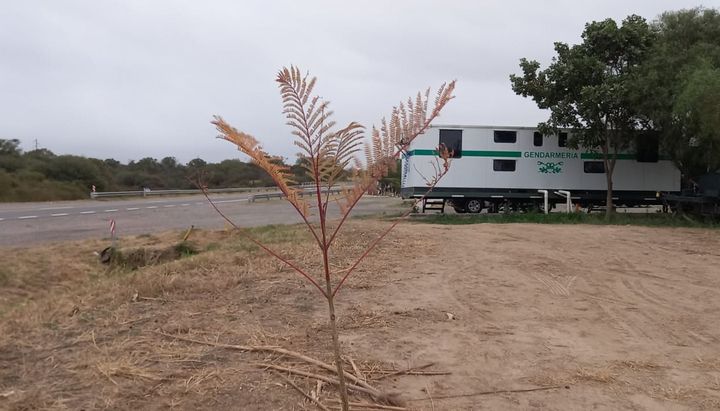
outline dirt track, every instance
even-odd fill
[[[399,357],[411,362],[436,361],[454,374],[434,381],[430,391],[436,396],[465,392],[523,388],[541,385],[567,385],[571,388],[547,392],[479,397],[440,402],[442,409],[688,409],[720,407],[720,238],[716,231],[596,226],[488,225],[448,227],[419,225],[402,227],[398,236],[415,239],[412,247],[405,248],[414,256],[401,260],[402,271],[391,276],[402,280],[382,289],[354,297],[356,304],[367,298],[367,306],[400,319],[398,326],[364,334],[360,339],[381,358]],[[417,380],[401,381],[402,392],[413,392],[422,397]],[[451,312],[456,320],[446,320],[444,313]]]
[[[400,376],[377,383],[385,390],[401,392],[412,410],[524,409],[679,410],[720,409],[720,235],[717,230],[647,228],[624,226],[493,224],[453,226],[402,224],[340,293],[339,320],[345,353],[363,364],[382,364],[401,368],[435,362],[431,369],[452,372],[445,376]],[[141,270],[129,277],[89,282],[80,265],[71,266],[66,279],[45,278],[51,272],[42,266],[45,254],[29,253],[38,266],[37,290],[10,282],[9,294],[27,293],[36,301],[3,318],[0,354],[0,368],[9,371],[0,381],[0,392],[15,390],[12,406],[59,404],[77,407],[221,409],[298,409],[298,393],[277,386],[275,378],[250,366],[258,357],[164,340],[151,332],[157,329],[201,339],[241,344],[254,342],[284,346],[329,360],[324,346],[329,339],[324,306],[301,280],[265,257],[245,253],[224,234],[206,234],[229,247],[173,263]],[[385,223],[356,220],[338,244],[342,253],[357,254]],[[446,398],[459,394],[556,386],[546,391]],[[281,247],[303,263],[313,260],[306,247],[293,242]],[[93,267],[84,247],[78,249],[78,263]],[[137,291],[150,299],[131,303],[129,296]],[[167,241],[151,237],[136,239],[134,243]]]

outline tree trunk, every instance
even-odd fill
[[[605,136],[605,143],[602,147],[604,165],[607,185],[606,204],[606,221],[610,222],[613,211],[613,182],[612,178],[615,162],[617,158],[617,150],[614,151],[615,158],[611,158],[611,154],[610,150],[611,146],[610,142],[611,136],[611,131],[606,129]]]
[[[606,221],[610,221],[613,210],[613,189],[612,170],[606,168],[607,193],[606,200]]]
[[[342,361],[340,349],[339,336],[337,328],[335,311],[334,306],[334,298],[332,295],[332,290],[329,283],[327,285],[328,299],[327,297],[330,317],[330,322],[335,360],[338,375],[340,396],[341,396],[342,410],[347,411],[349,410],[349,402]]]

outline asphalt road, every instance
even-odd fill
[[[88,200],[65,202],[23,203],[10,203],[0,204],[0,246],[19,246],[81,239],[110,238],[110,220],[116,221],[116,236],[142,234],[183,229],[193,225],[199,228],[216,229],[225,227],[226,223],[202,196],[185,196],[168,198],[105,200]],[[258,200],[254,203],[249,203],[247,194],[235,195],[220,195],[212,197],[216,205],[239,226],[258,226],[272,224],[290,224],[302,222],[294,210],[285,200]],[[400,200],[393,198],[365,197],[355,209],[355,214],[371,214],[400,208]],[[337,216],[337,211],[333,210],[332,214]]]

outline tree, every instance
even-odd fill
[[[425,131],[447,103],[453,98],[454,81],[440,88],[432,108],[428,111],[429,90],[423,95],[418,93],[417,98],[394,108],[389,121],[383,120],[380,130],[373,128],[370,144],[365,145],[365,168],[356,168],[354,186],[347,190],[341,198],[335,200],[340,207],[341,219],[331,226],[328,217],[329,208],[333,203],[329,193],[350,166],[357,163],[355,156],[363,144],[363,126],[355,122],[338,129],[331,119],[332,112],[328,108],[328,103],[312,93],[317,79],[301,75],[299,68],[292,67],[281,70],[277,77],[288,125],[292,128],[296,145],[307,160],[300,163],[311,177],[315,199],[309,200],[293,183],[290,168],[277,158],[266,153],[254,137],[236,129],[217,116],[212,122],[220,133],[219,137],[236,145],[239,150],[249,156],[256,165],[266,172],[303,220],[319,249],[322,257],[322,272],[314,273],[266,246],[236,225],[216,207],[217,211],[243,235],[271,255],[280,260],[310,283],[327,303],[333,350],[343,411],[347,411],[349,407],[334,306],[337,294],[345,282],[363,260],[400,220],[396,221],[369,245],[367,249],[350,266],[338,271],[331,264],[331,246],[350,213],[362,196],[394,167],[400,155],[416,137]],[[439,161],[438,173],[429,184],[430,190],[448,170],[450,153],[445,148],[438,147]],[[205,191],[208,201],[214,205]]]
[[[659,133],[662,148],[673,160],[686,178],[720,169],[720,77],[720,13],[714,9],[697,8],[663,13],[652,25],[658,37],[641,67],[640,74],[634,88],[634,102],[647,124]]]
[[[619,152],[628,148],[633,140],[634,131],[640,127],[638,116],[631,103],[631,86],[637,75],[638,67],[645,57],[653,41],[653,34],[644,18],[634,15],[625,18],[620,27],[611,19],[587,24],[582,34],[583,43],[571,46],[559,42],[555,43],[556,56],[548,68],[541,70],[540,63],[522,58],[520,64],[523,75],[510,75],[513,91],[524,97],[532,97],[540,109],[550,109],[550,118],[539,126],[540,131],[546,135],[555,134],[562,128],[572,128],[573,136],[569,144],[573,147],[581,146],[588,149],[600,151],[605,168],[607,187],[606,206],[609,219],[613,209],[613,173]]]
[[[80,184],[84,188],[89,190],[92,185],[96,186],[98,190],[103,190],[107,187],[108,183],[99,167],[90,159],[80,156],[66,155],[62,155],[53,158],[43,169],[43,173],[48,179],[71,182]]]
[[[130,162],[128,165],[129,168],[143,171],[149,173],[159,173],[162,169],[162,165],[154,158],[150,157],[146,157],[141,159],[136,162]]]
[[[56,156],[53,152],[48,149],[44,148],[38,148],[24,153],[25,156],[40,159],[50,159]]]
[[[0,155],[6,155],[19,156],[23,151],[19,148],[20,142],[18,139],[0,139]]]
[[[174,157],[169,156],[162,159],[161,159],[160,163],[164,169],[169,170],[170,170],[174,169],[178,167],[178,163],[176,158]]]
[[[196,158],[191,160],[190,160],[187,165],[188,168],[192,170],[201,170],[207,165],[206,161],[200,158]]]

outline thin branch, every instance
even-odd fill
[[[379,377],[374,379],[377,380],[387,378],[402,374],[407,374],[414,371],[417,371],[428,368],[436,364],[433,362],[420,366],[412,367],[402,370],[395,371]],[[444,373],[442,374],[450,374],[448,373],[442,372]]]
[[[425,200],[426,198],[432,191],[440,180],[449,170],[447,163],[444,169],[439,175],[437,175],[428,190],[419,198],[414,202],[412,206],[397,219],[384,231],[377,237],[373,241],[366,250],[350,267],[342,279],[335,288],[332,293],[332,297],[334,297],[347,279],[352,274],[355,269],[367,256],[386,235],[390,233],[399,223],[407,217],[420,202]]]
[[[324,411],[331,411],[318,400],[308,394],[288,378],[276,371],[272,372],[281,378],[294,388],[294,389],[300,393],[307,399],[313,403],[319,408]]]
[[[334,378],[301,370],[284,367],[272,364],[261,363],[256,365],[261,368],[282,371],[315,379],[339,386],[339,380]],[[381,392],[374,389],[370,389],[352,384],[346,384],[347,388],[357,392],[364,393],[376,398],[382,398],[383,396]]]
[[[403,375],[426,376],[432,376],[451,375],[453,372],[445,371],[426,371],[428,372],[420,371],[407,371],[400,373]],[[371,379],[374,380],[379,380],[387,377],[387,374],[392,374],[397,375],[395,372],[383,370],[371,371],[375,374],[381,374],[381,375]]]
[[[382,410],[401,411],[407,411],[408,409],[404,407],[384,405],[380,404],[376,404],[357,402],[349,402],[350,406],[358,408],[367,408],[375,410],[378,409]],[[337,400],[330,399],[329,402],[337,402]]]
[[[486,391],[470,393],[459,394],[440,396],[435,396],[434,399],[447,399],[468,397],[498,394],[515,393],[520,393],[551,390],[564,388],[561,386],[549,386],[547,387],[541,387],[526,389],[504,390],[498,390]],[[419,401],[426,401],[431,400],[428,398],[417,398],[405,400],[414,402]]]
[[[215,203],[210,198],[206,187],[201,186],[201,190],[206,199],[219,215],[242,235],[261,248],[269,254],[283,262],[293,269],[309,281],[327,298],[327,294],[313,278],[303,270],[290,261],[280,255],[249,234],[242,228],[237,225],[219,209]]]
[[[366,379],[359,369],[351,357],[349,357],[347,358],[350,364],[351,365],[356,376],[363,381],[366,381]]]
[[[293,358],[318,367],[336,374],[337,372],[336,367],[330,365],[314,358],[306,356],[300,353],[279,347],[271,346],[258,346],[236,345],[199,340],[166,333],[159,331],[152,331],[155,333],[164,337],[197,344],[245,352],[264,352],[282,355]],[[366,382],[355,376],[349,373],[344,373],[347,378],[369,390],[378,391],[378,390]]]
[[[426,392],[430,401],[431,405],[431,410],[434,411],[435,411],[435,406],[429,385],[429,384],[426,383]]]

